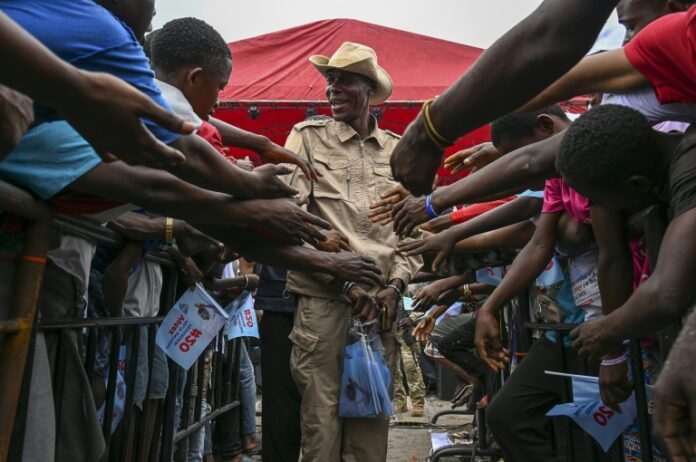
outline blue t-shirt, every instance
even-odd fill
[[[154,74],[141,46],[130,28],[105,9],[90,0],[0,0],[0,9],[62,59],[83,70],[109,73],[131,84],[165,108],[170,109],[154,81]],[[145,124],[155,137],[168,144],[178,139],[180,135],[164,129],[145,119]],[[52,109],[36,104],[36,124],[60,119]]]

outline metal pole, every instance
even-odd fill
[[[29,225],[25,234],[24,244],[18,261],[9,313],[9,317],[17,320],[22,327],[15,334],[7,334],[0,349],[0,363],[4,366],[0,371],[0,425],[0,462],[6,461],[7,457],[24,374],[37,307],[42,278],[45,267],[45,259],[48,248],[48,232],[51,218],[43,218]],[[0,182],[0,196],[3,191],[2,186],[6,184]],[[3,204],[6,197],[0,197],[0,204]]]

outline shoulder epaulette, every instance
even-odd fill
[[[318,117],[318,116],[310,120],[306,120],[295,125],[294,129],[301,130],[308,127],[314,127],[325,126],[334,121],[332,118],[327,116],[323,117]]]

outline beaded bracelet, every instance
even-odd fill
[[[624,354],[619,357],[613,359],[603,360],[601,362],[601,366],[613,366],[621,364],[627,361],[629,357],[625,354]]]

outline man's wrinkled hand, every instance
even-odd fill
[[[477,317],[475,335],[475,344],[480,356],[489,366],[496,373],[505,368],[506,364],[509,363],[509,351],[503,347],[500,341],[499,334],[500,334],[498,324],[494,317],[483,310],[479,310]]]
[[[382,311],[386,321],[381,326],[381,331],[390,331],[396,319],[400,301],[400,297],[396,290],[390,287],[386,287],[378,292],[375,297],[378,306]]]
[[[0,161],[19,143],[22,136],[34,120],[33,101],[29,98],[21,93],[17,92],[6,86],[0,85]]]
[[[482,168],[496,160],[501,156],[500,152],[495,148],[493,144],[489,142],[485,142],[473,147],[459,151],[445,159],[444,168],[452,170],[452,174],[458,173],[467,169],[471,169],[471,173]]]
[[[398,185],[380,195],[380,200],[371,204],[369,208],[373,210],[368,215],[372,222],[384,225],[391,223],[393,221],[392,216],[392,211],[394,206],[410,195],[411,194],[400,185]]]
[[[352,314],[353,318],[370,321],[375,319],[378,311],[378,305],[375,299],[371,296],[363,289],[359,285],[354,285],[348,293],[347,295],[352,304]]]
[[[330,253],[326,255],[331,261],[331,269],[330,274],[339,280],[364,284],[370,286],[381,286],[383,283],[381,270],[372,259],[352,252],[341,252],[337,253]]]
[[[441,162],[443,154],[443,150],[436,146],[428,137],[422,117],[418,117],[408,127],[392,153],[390,161],[394,178],[415,196],[420,196],[432,192],[434,179]]]

